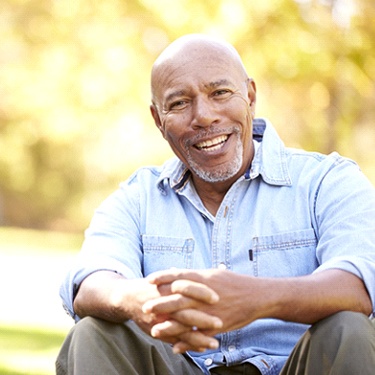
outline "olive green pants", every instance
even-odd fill
[[[131,321],[123,325],[115,324],[92,318],[85,318],[75,325],[67,337],[62,347],[56,362],[56,375],[63,375],[202,375],[202,371],[195,365],[191,359],[183,355],[177,355],[173,353],[170,346],[145,334]],[[362,314],[349,312],[342,312],[331,316],[313,325],[301,338],[292,352],[280,374],[285,375],[357,375],[375,375],[375,323]],[[248,363],[232,367],[223,367],[212,369],[211,373],[219,375],[257,375],[261,374],[255,366]]]

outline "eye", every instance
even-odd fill
[[[185,108],[187,105],[187,101],[185,100],[177,100],[169,105],[169,110],[177,110]]]
[[[231,94],[231,90],[227,89],[221,89],[214,91],[212,95],[215,97],[227,97]]]

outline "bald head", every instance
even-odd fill
[[[207,184],[223,183],[227,189],[246,169],[254,153],[252,138],[252,120],[255,114],[256,91],[254,82],[247,75],[239,55],[233,46],[224,41],[204,35],[194,34],[181,37],[167,47],[156,60],[152,70],[152,102],[150,109],[156,125],[178,158],[192,171],[194,183],[201,188]]]
[[[160,86],[165,84],[163,79],[171,72],[186,65],[187,69],[190,61],[198,61],[204,64],[217,63],[221,63],[225,66],[231,67],[237,70],[246,80],[247,74],[241,59],[236,49],[229,43],[221,39],[202,34],[189,34],[179,38],[170,44],[159,56],[156,60],[153,66],[151,76],[151,88],[153,101],[156,99]]]

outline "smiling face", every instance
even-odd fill
[[[255,86],[252,80],[248,78],[236,52],[225,44],[205,38],[192,38],[178,42],[163,53],[154,66],[152,76],[153,104],[150,108],[156,124],[175,153],[180,159],[193,173],[193,179],[199,179],[209,183],[224,181],[233,181],[243,174],[253,158],[252,127],[255,105]]]

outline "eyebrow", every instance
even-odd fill
[[[165,102],[169,102],[173,100],[176,97],[180,97],[185,95],[187,93],[183,90],[177,90],[179,91],[175,91],[167,95]]]
[[[232,83],[227,79],[222,79],[217,81],[211,82],[205,85],[205,87],[210,88],[215,88],[224,85],[232,85]]]

